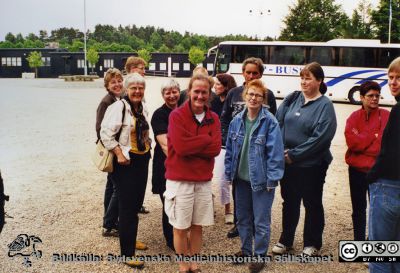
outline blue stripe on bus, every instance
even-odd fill
[[[361,84],[365,82],[370,80],[374,80],[374,79],[376,80],[381,77],[384,76],[388,75],[386,74],[388,73],[384,73],[380,74],[377,74],[361,80],[356,83],[357,84]]]
[[[379,85],[382,87],[388,83],[388,80],[383,80],[385,81],[382,81]]]
[[[328,87],[336,84],[353,76],[362,74],[366,73],[375,72],[382,72],[382,70],[363,70],[359,71],[356,71],[349,73],[341,75],[327,82],[326,84]]]

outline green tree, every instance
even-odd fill
[[[186,52],[185,48],[180,44],[176,45],[173,49],[173,52],[178,53],[182,53]]]
[[[353,10],[352,18],[348,20],[348,23],[344,29],[344,38],[372,39],[373,37],[373,33],[371,23],[371,16],[372,7],[371,3],[366,0],[361,0],[358,4],[357,8]]]
[[[376,34],[377,38],[384,42],[388,42],[389,24],[389,0],[381,0],[377,9],[371,12],[371,17],[372,24],[376,30]],[[391,42],[400,42],[400,0],[392,0],[392,14],[391,37]]]
[[[146,44],[145,43],[143,40],[134,35],[129,36],[129,37],[127,45],[131,46],[134,50],[137,50],[145,47]]]
[[[163,42],[161,37],[159,33],[158,35],[158,32],[155,32],[151,34],[150,38],[150,42],[155,49],[159,49],[162,45]]]
[[[13,48],[27,48],[24,46],[25,40],[24,43],[20,42],[18,42],[14,44],[13,43]],[[33,46],[32,47],[33,49]]]
[[[190,48],[189,53],[189,59],[190,63],[191,63],[195,66],[196,66],[204,61],[205,58],[204,53],[205,55],[204,51],[197,47],[194,46]]]
[[[32,51],[28,56],[26,59],[28,62],[29,66],[35,70],[35,76],[37,79],[38,75],[38,67],[43,66],[42,56],[40,52],[34,51]]]
[[[44,42],[40,41],[41,40],[37,40],[33,42],[35,43],[34,44],[35,48],[44,48],[45,46]]]
[[[11,42],[7,40],[3,42],[0,42],[0,48],[14,48],[14,44]]]
[[[24,38],[21,33],[18,33],[16,36],[16,40],[15,41],[16,43],[20,42],[23,43],[25,39]]]
[[[294,41],[325,41],[337,38],[342,37],[343,22],[346,22],[347,17],[343,11],[340,5],[334,4],[334,0],[297,0],[297,3],[293,6],[289,8],[289,14],[285,17],[284,22],[285,26],[281,34],[280,39]]]
[[[16,37],[10,32],[8,33],[7,33],[5,37],[5,41],[7,41],[11,43],[15,43],[16,41]]]
[[[35,42],[33,40],[27,39],[23,42],[23,47],[26,48],[35,48]]]
[[[81,41],[77,39],[75,39],[70,46],[69,49],[70,52],[77,52],[82,51],[84,47],[84,43]]]
[[[105,25],[97,24],[93,33],[90,38],[92,38],[100,42],[104,41],[113,42],[111,41],[116,41],[114,38],[114,32],[115,34],[117,30],[111,25]]]
[[[142,48],[144,49],[141,49],[137,51],[138,57],[140,57],[145,61],[146,65],[147,68],[149,64],[149,60],[150,61],[152,56],[151,55],[150,51],[146,50],[148,49]]]
[[[48,41],[48,34],[46,30],[40,30],[39,33],[39,37],[41,41],[46,42]]]
[[[71,44],[73,40],[79,37],[79,33],[78,35],[79,30],[77,29],[62,27],[64,28],[61,28],[54,30],[51,31],[51,35],[50,40],[53,41],[58,41],[64,38],[68,41],[69,44]]]
[[[29,33],[26,37],[26,39],[31,39],[29,40],[35,41],[39,39],[39,37],[33,33]]]
[[[158,52],[164,53],[168,53],[171,52],[171,49],[166,46],[167,45],[163,45],[159,48]]]
[[[91,66],[92,72],[93,73],[94,68],[99,59],[99,55],[97,51],[93,48],[89,48],[89,50],[87,52],[86,57],[88,61]]]

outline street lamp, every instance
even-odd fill
[[[87,73],[87,48],[86,39],[87,41],[86,32],[86,0],[84,0],[84,74],[86,77]]]
[[[249,12],[250,16],[258,16],[260,19],[259,25],[259,29],[260,39],[262,39],[262,20],[263,16],[270,15],[271,15],[271,10],[269,9],[265,9],[259,8],[257,9],[250,9]],[[256,35],[257,37],[257,32]]]
[[[389,3],[389,23],[388,38],[388,44],[392,43],[391,42],[391,31],[392,15],[392,1],[390,0]]]

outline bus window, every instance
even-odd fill
[[[380,48],[382,49],[378,49],[378,58],[377,67],[382,68],[387,68],[393,59],[394,59],[399,56],[400,56],[400,49],[392,48]]]
[[[232,62],[237,63],[241,63],[246,59],[252,57],[260,58],[264,63],[266,60],[268,46],[254,46],[244,45],[246,46],[240,45],[236,45],[234,46],[233,47],[233,55],[232,53],[233,58]]]
[[[332,48],[330,47],[311,47],[310,52],[310,57],[309,62],[317,62],[322,65],[329,66],[334,65],[334,61],[333,54],[334,52]]]
[[[342,47],[344,48],[339,48],[339,66],[360,67],[375,67],[375,53],[374,55],[375,50],[372,48],[358,48]]]
[[[215,72],[218,73],[223,73],[227,72],[229,68],[229,64],[231,63],[231,50],[232,46],[228,45],[221,45],[218,49],[218,51],[215,60]]]
[[[295,46],[271,46],[270,57],[270,62],[268,63],[275,64],[284,64],[297,65],[301,65],[305,64],[305,47]]]

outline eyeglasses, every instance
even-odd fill
[[[264,96],[256,93],[247,93],[246,96],[251,99],[251,98],[255,97],[256,99],[260,99],[264,98]]]
[[[380,95],[378,94],[368,94],[370,95],[365,95],[366,98],[370,99],[374,98],[379,99],[380,97]]]

